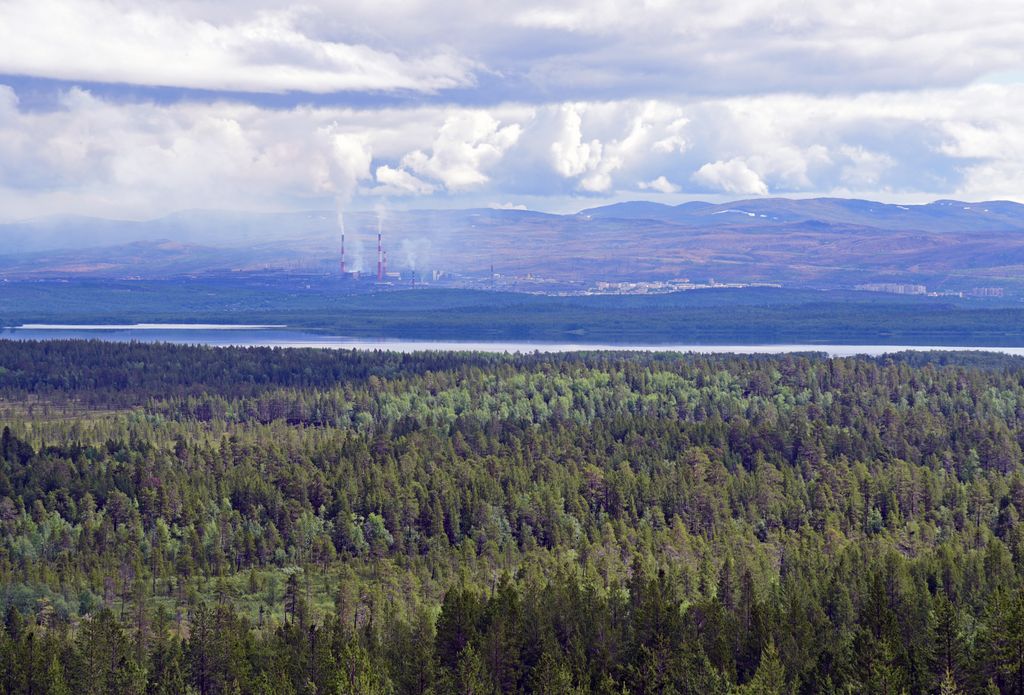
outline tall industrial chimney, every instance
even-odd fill
[[[377,266],[377,281],[382,283],[384,276],[384,259],[382,247],[382,237],[380,225],[378,223]]]

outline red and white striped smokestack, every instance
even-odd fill
[[[384,275],[384,266],[382,244],[382,236],[380,227],[378,224],[377,265],[377,281],[382,283]]]

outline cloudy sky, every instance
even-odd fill
[[[917,203],[937,198],[1024,200],[1024,4],[1017,0],[981,0],[970,7],[951,0],[854,1],[824,0],[685,0],[487,1],[357,0],[298,4],[264,0],[0,0],[0,219],[69,212],[124,217],[146,217],[189,208],[270,209],[498,206],[567,211],[615,200],[719,200],[758,196],[842,195]]]

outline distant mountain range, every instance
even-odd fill
[[[941,291],[993,286],[1024,290],[1024,205],[1003,201],[972,203],[949,200],[906,206],[851,199],[825,198],[796,200],[769,198],[718,204],[694,202],[673,206],[641,201],[614,204],[567,215],[492,209],[392,211],[380,218],[390,269],[441,270],[480,275],[494,271],[503,276],[528,276],[574,282],[684,279],[726,282],[768,282],[811,287],[846,287],[875,282],[919,283]],[[148,221],[119,221],[69,215],[0,224],[0,277],[11,279],[75,276],[152,277],[268,269],[296,272],[337,272],[340,231],[335,211],[265,214],[191,210]],[[375,236],[379,218],[372,212],[344,214],[348,266],[370,269],[375,262]]]
[[[1001,231],[1024,231],[1024,205],[1007,201],[968,203],[952,200],[940,200],[929,204],[908,206],[853,199],[832,198],[798,199],[767,198],[746,200],[717,205],[703,202],[694,202],[673,206],[641,201],[615,204],[582,211],[579,215],[596,219],[649,219],[692,227],[746,226],[759,228],[791,224],[818,223],[849,226],[854,225],[895,231],[914,230],[933,232]]]

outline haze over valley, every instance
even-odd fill
[[[376,232],[381,229],[390,287],[436,285],[539,292],[629,291],[631,283],[666,283],[660,290],[703,284],[775,284],[795,288],[848,289],[892,285],[922,286],[933,292],[978,294],[983,288],[1014,297],[1024,288],[1024,205],[1006,201],[971,203],[949,200],[909,206],[839,198],[795,199],[759,198],[720,204],[693,202],[672,206],[651,202],[618,203],[564,215],[505,209],[395,210],[343,213],[347,271],[375,280]],[[47,217],[0,225],[5,244],[0,259],[0,277],[9,280],[77,278],[158,279],[265,272],[340,277],[342,229],[333,211],[265,214],[194,211],[138,222],[69,216]]]

